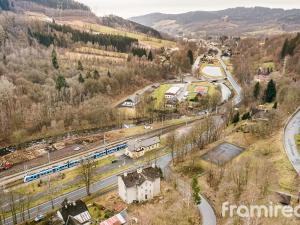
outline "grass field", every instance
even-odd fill
[[[169,84],[164,84],[162,85],[157,89],[153,92],[152,97],[156,99],[155,106],[155,108],[159,108],[163,103],[165,96],[165,92],[173,85]]]
[[[61,22],[78,28],[79,29],[90,30],[101,33],[119,35],[127,36],[129,37],[138,39],[140,43],[144,45],[148,45],[154,48],[169,47],[175,47],[176,43],[171,41],[159,39],[158,38],[150,37],[144,34],[140,33],[129,32],[127,31],[117,29],[93,23],[91,23],[80,21],[59,21]]]
[[[90,55],[94,55],[106,57],[110,57],[123,59],[127,59],[128,55],[129,54],[124,53],[109,51],[88,47],[78,47],[74,49],[74,52],[84,54]]]
[[[295,135],[295,141],[298,148],[299,154],[300,152],[300,134],[296,134],[298,135]]]

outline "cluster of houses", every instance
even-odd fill
[[[122,107],[126,107],[133,108],[142,100],[142,97],[144,94],[151,93],[156,89],[160,87],[160,85],[159,83],[155,83],[155,84],[150,85],[139,91],[135,93],[134,94],[127,97],[120,106]]]
[[[180,98],[179,98],[183,91],[183,88],[179,86],[172,86],[172,87],[168,89],[165,93],[164,98],[165,96],[165,104],[166,106],[171,108],[174,107],[180,102]]]
[[[201,63],[205,63],[212,64],[216,63],[218,60],[214,57],[216,56],[204,54],[201,58],[200,61],[201,59]]]
[[[160,168],[156,167],[156,165],[152,165],[152,166],[144,168],[140,168],[131,172],[126,172],[123,174],[118,176],[118,192],[119,196],[124,202],[128,204],[142,202],[150,200],[159,195],[161,190],[160,185],[162,173]],[[62,202],[62,206],[57,212],[57,216],[59,224],[72,225],[90,225],[94,223],[93,219],[86,204],[81,200],[73,201],[69,201],[66,199]],[[129,219],[127,213],[126,209],[122,209],[120,212],[104,221],[100,222],[99,225],[119,225],[128,224]]]
[[[119,196],[124,202],[128,204],[142,202],[149,200],[160,194],[160,184],[162,173],[161,169],[157,167],[154,165],[144,168],[140,168],[130,172],[126,172],[118,176],[118,192]],[[95,224],[86,204],[82,200],[72,201],[65,199],[62,203],[62,207],[57,211],[57,215],[56,217],[61,224],[70,225],[88,225]],[[126,155],[132,158],[138,158],[144,155],[145,153],[160,147],[160,139],[157,135],[146,139],[129,141],[128,143],[128,147],[125,151]],[[104,221],[100,222],[99,225],[119,225],[128,224],[128,216],[125,207],[117,211],[118,213]]]
[[[258,82],[269,82],[271,79],[270,75],[273,71],[273,67],[259,67],[257,71],[257,75],[255,77],[255,81]]]

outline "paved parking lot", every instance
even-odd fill
[[[219,165],[223,165],[230,161],[234,158],[241,154],[241,153],[246,149],[241,147],[225,142],[224,142],[213,149],[201,157],[201,158],[205,160],[213,163]]]

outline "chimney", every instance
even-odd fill
[[[127,177],[128,173],[126,172],[124,172],[124,177]]]
[[[154,162],[152,165],[152,168],[156,168],[156,164]]]

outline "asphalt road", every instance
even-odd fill
[[[200,61],[203,56],[203,55],[199,56],[198,56],[195,61],[192,67],[192,72],[195,76],[197,72],[197,70],[198,70],[200,65]]]
[[[298,108],[298,110],[292,115],[290,119],[287,123],[284,130],[284,141],[283,139],[284,148],[289,159],[297,173],[300,174],[300,155],[294,138],[296,134],[300,134],[300,108]]]
[[[218,55],[218,58],[225,72],[227,78],[230,83],[234,89],[236,93],[236,94],[233,100],[233,104],[236,105],[240,104],[242,100],[242,89],[239,85],[234,79],[230,71],[226,69],[228,68],[227,67],[222,59],[220,55]]]
[[[231,91],[226,85],[222,83],[218,83],[219,86],[221,90],[222,96],[222,102],[228,101],[231,96]]]
[[[216,225],[217,223],[215,214],[213,209],[207,200],[204,196],[201,196],[201,202],[198,206],[198,208],[202,216],[202,225]]]

